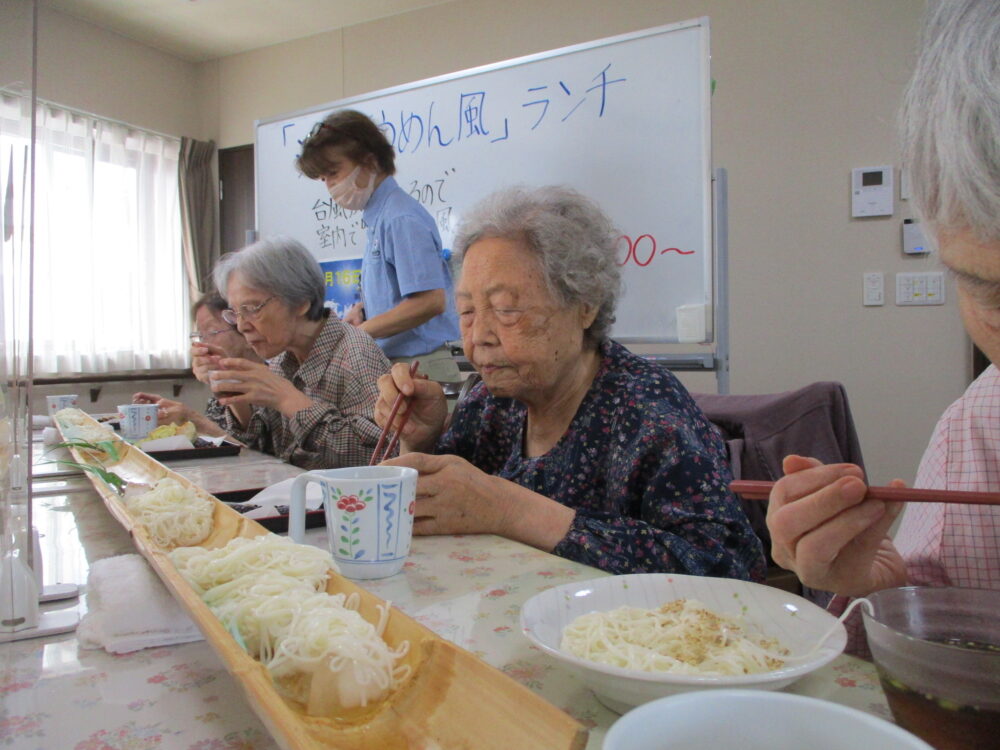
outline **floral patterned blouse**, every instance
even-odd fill
[[[555,554],[618,574],[638,572],[672,572],[762,581],[766,568],[762,548],[736,498],[727,490],[731,477],[722,439],[678,380],[667,370],[635,355],[611,340],[600,346],[603,357],[597,373],[566,433],[545,456],[525,458],[523,441],[526,425],[526,406],[512,399],[491,397],[483,382],[476,385],[457,407],[450,429],[441,437],[436,452],[457,454],[489,474],[500,476],[577,510],[570,530],[553,550]]]

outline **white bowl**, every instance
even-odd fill
[[[861,711],[824,700],[785,693],[748,690],[719,690],[711,693],[699,692],[661,698],[628,712],[612,725],[605,738],[603,750],[704,750],[708,748],[751,750],[856,750],[875,747],[879,750],[933,750],[928,744],[892,723]]]
[[[674,693],[717,688],[751,688],[771,690],[783,687],[835,659],[846,646],[846,631],[836,618],[806,599],[776,588],[737,580],[672,574],[634,574],[607,577],[561,585],[536,594],[521,609],[521,628],[525,635],[542,650],[573,668],[606,706],[620,713],[640,704]],[[809,652],[824,635],[834,629],[821,648],[805,659],[790,659],[782,668],[757,674],[732,676],[709,676],[654,673],[605,665],[580,658],[562,650],[560,645],[564,628],[578,616],[595,611],[607,611],[626,606],[652,609],[678,598],[696,599],[720,614],[738,617],[765,636],[777,639],[794,656]]]

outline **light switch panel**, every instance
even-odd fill
[[[915,273],[896,273],[896,306],[912,306],[943,305],[945,301],[945,289],[943,272],[919,272]]]

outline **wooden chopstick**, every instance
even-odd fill
[[[892,502],[927,502],[984,505],[1000,505],[1000,493],[907,488],[903,487],[871,486],[866,493],[866,499],[874,499]],[[731,491],[748,500],[767,500],[775,482],[751,480],[735,480],[729,486]]]
[[[404,412],[399,428],[383,454],[382,449],[386,439],[391,429],[394,420],[400,408],[407,399],[400,391],[395,399],[388,419],[381,432],[379,439],[371,457],[369,465],[377,465],[390,456],[397,444],[402,430],[409,418],[410,408]],[[411,378],[415,377],[419,366],[419,361],[413,361],[410,366],[409,373]]]

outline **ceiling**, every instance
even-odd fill
[[[40,0],[41,5],[78,18],[191,62],[202,62],[443,3],[451,0]]]

